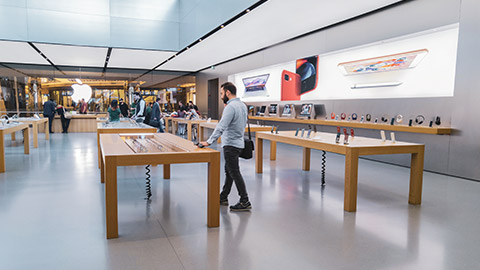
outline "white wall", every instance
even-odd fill
[[[455,24],[395,38],[324,54],[318,56],[318,83],[316,89],[301,96],[301,100],[375,99],[380,98],[446,97],[452,97],[454,93],[454,88],[458,33],[458,24]],[[281,64],[230,75],[227,79],[237,84],[238,94],[246,102],[281,101],[281,74],[284,69],[295,73],[295,60]],[[428,49],[428,53],[418,66],[414,68],[395,71],[346,76],[336,67],[339,63],[417,50]],[[242,81],[243,78],[257,76],[263,74],[270,74],[264,95],[256,96],[246,96]],[[402,82],[399,86],[391,87],[356,89],[350,89],[353,84],[367,84],[393,81]]]

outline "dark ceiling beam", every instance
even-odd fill
[[[46,55],[31,42],[28,42],[29,45],[38,53],[48,62],[49,62],[52,67],[53,65],[53,67],[64,75],[66,75],[63,71],[54,64]]]
[[[110,46],[107,51],[106,57],[102,73],[102,77],[104,77],[107,69],[110,58],[111,57],[112,49]]]

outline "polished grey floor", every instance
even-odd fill
[[[118,169],[119,226],[120,238],[106,241],[104,225],[104,189],[99,180],[95,134],[57,134],[52,134],[50,141],[40,140],[38,149],[31,147],[31,155],[24,155],[20,135],[15,143],[6,137],[6,173],[0,174],[0,269],[351,269],[480,269],[480,183],[424,172],[423,206],[407,205],[409,169],[365,160],[360,160],[358,202],[358,212],[348,213],[343,211],[343,184],[344,160],[342,156],[329,154],[327,164],[327,186],[322,188],[320,180],[320,152],[312,150],[312,172],[301,172],[301,148],[278,144],[278,161],[270,162],[265,154],[265,169],[262,175],[254,174],[254,160],[240,162],[253,207],[251,213],[230,213],[225,206],[221,210],[221,227],[212,229],[206,228],[206,164],[172,165],[172,180],[162,181],[162,166],[152,167],[153,197],[151,203],[145,200],[145,167],[122,167]],[[231,194],[229,202],[234,203],[238,198],[236,194]]]

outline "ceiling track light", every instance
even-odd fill
[[[220,28],[224,28],[226,26],[222,25],[221,24]]]

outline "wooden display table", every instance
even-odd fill
[[[1,157],[0,164],[0,172],[4,173],[6,169],[5,160],[5,148],[4,135],[14,133],[18,131],[22,131],[23,133],[24,145],[24,152],[25,154],[29,154],[29,131],[28,124],[22,123],[11,123],[4,126],[0,126],[0,159]]]
[[[101,113],[99,114],[76,114],[72,116],[69,127],[68,132],[74,132],[72,133],[81,132],[96,132],[97,124],[97,118],[107,117],[105,113]],[[61,133],[63,131],[62,128],[60,116],[56,115],[52,124],[52,131],[57,133]],[[44,132],[44,127],[40,127],[40,132]]]
[[[418,126],[396,125],[392,125],[381,123],[376,124],[371,122],[367,122],[361,123],[358,121],[346,121],[314,119],[302,119],[284,118],[276,117],[254,116],[249,116],[249,120],[257,120],[266,121],[281,122],[301,124],[313,125],[336,126],[367,129],[384,130],[403,132],[417,133],[439,135],[450,135],[453,129],[449,127],[438,127]]]
[[[105,182],[106,239],[118,238],[117,166],[130,166],[163,164],[164,168],[164,179],[170,179],[170,164],[183,163],[208,163],[207,214],[207,227],[219,227],[220,203],[220,152],[207,148],[200,149],[191,142],[172,134],[164,133],[157,133],[155,134],[100,134],[100,146],[102,158],[101,169],[101,183]]]
[[[308,139],[295,136],[295,131],[282,131],[277,134],[262,132],[256,133],[256,143],[255,152],[256,160],[255,167],[257,173],[263,173],[263,140],[267,140],[299,146],[303,147],[303,170],[308,171],[310,168],[310,155],[311,149],[316,149],[339,154],[345,155],[345,176],[344,199],[344,207],[345,211],[352,212],[356,211],[357,192],[358,160],[359,156],[368,155],[403,154],[411,154],[410,186],[409,199],[409,204],[421,204],[423,174],[424,154],[424,145],[420,144],[400,142],[393,143],[390,141],[383,142],[378,139],[359,137],[349,138],[350,143],[347,145],[343,145],[343,134],[339,144],[335,143],[336,134],[319,132],[311,134],[311,138],[320,137],[320,139]]]
[[[198,124],[207,122],[207,120],[199,119],[192,120],[188,120],[184,118],[172,118],[172,134],[176,134],[176,131],[177,133],[179,123],[182,123],[187,125],[187,137],[190,142],[192,139],[192,126],[195,125],[200,125]],[[218,120],[209,120],[212,122],[218,122]],[[197,138],[199,138],[198,135],[198,129],[197,132]]]
[[[45,140],[49,140],[48,119],[49,118],[40,118],[40,119],[32,117],[27,117],[29,118],[18,118],[14,120],[20,122],[28,124],[30,128],[30,124],[32,126],[31,127],[33,135],[33,142],[34,148],[38,148],[38,136],[39,130],[42,125],[45,132]],[[12,140],[14,140],[15,133],[12,133]]]
[[[100,134],[111,133],[109,134],[130,133],[157,133],[157,128],[147,125],[143,123],[139,123],[127,121],[123,121],[121,122],[111,122],[107,124],[104,122],[97,123],[97,138],[98,160],[98,167],[100,168],[101,164],[100,141]]]
[[[165,131],[163,132],[168,133],[170,133],[169,129],[170,123],[170,122],[173,118],[174,117],[166,116],[164,117],[165,125]]]

